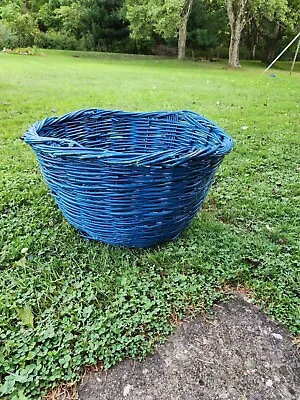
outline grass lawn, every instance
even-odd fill
[[[236,71],[223,69],[221,64],[182,62],[143,57],[130,57],[77,53],[81,57],[73,57],[71,52],[45,51],[43,56],[0,55],[0,142],[1,148],[0,183],[0,377],[1,383],[0,398],[7,395],[16,399],[41,398],[45,392],[62,381],[71,381],[77,379],[83,366],[101,361],[106,368],[127,357],[143,357],[152,350],[155,343],[164,339],[184,313],[208,311],[214,302],[229,296],[228,287],[245,286],[269,315],[289,328],[294,335],[300,334],[299,211],[299,172],[300,68],[290,77],[288,71],[290,64],[278,64],[280,68],[262,75],[263,67],[258,63],[243,63],[243,69]],[[235,149],[224,161],[217,175],[216,182],[201,211],[191,225],[176,241],[151,249],[143,250],[120,248],[85,240],[64,220],[43,182],[35,156],[29,147],[18,139],[33,122],[51,115],[89,107],[143,111],[189,109],[200,113],[216,122],[235,138]]]

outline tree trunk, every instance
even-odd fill
[[[256,59],[256,51],[257,43],[256,43],[252,46],[251,55],[251,59],[254,60]]]
[[[178,59],[182,60],[185,59],[185,49],[186,43],[187,25],[187,20],[184,18],[182,23],[179,28],[178,45]]]
[[[193,0],[188,0],[187,6],[183,16],[182,15],[182,20],[181,24],[179,28],[178,45],[178,59],[182,60],[185,59],[186,38],[187,34],[187,26],[193,3]]]
[[[267,50],[265,56],[265,63],[268,65],[275,59],[276,55],[277,40],[273,40],[275,39],[272,40],[268,42]]]
[[[245,25],[245,11],[246,5],[248,0],[227,0],[227,11],[231,30],[231,34],[229,52],[229,61],[228,63],[230,67],[235,69],[240,67],[239,56],[239,51],[241,35]]]
[[[275,59],[277,46],[278,42],[282,37],[283,35],[284,29],[281,24],[277,24],[277,25],[272,36],[267,36],[266,38],[267,44],[265,53],[263,54],[262,61],[268,65]]]
[[[230,43],[229,50],[229,66],[236,69],[240,67],[239,56],[239,48],[241,35],[241,31],[239,27],[235,27],[235,28],[231,33]]]
[[[255,20],[253,15],[252,14],[251,22],[249,25],[250,46],[251,50],[251,59],[254,60],[256,59],[256,50],[259,40],[260,37],[258,27]]]

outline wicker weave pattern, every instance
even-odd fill
[[[68,221],[87,237],[108,243],[136,247],[147,247],[176,238],[195,216],[207,194],[217,169],[223,158],[233,148],[233,140],[215,124],[199,115],[188,111],[172,112],[132,113],[94,109],[90,109],[67,114],[61,117],[52,117],[36,123],[25,133],[24,139],[35,151],[44,177],[59,207]]]

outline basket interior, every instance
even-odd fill
[[[75,141],[78,145],[91,149],[100,149],[118,152],[139,154],[152,153],[164,150],[172,150],[187,149],[189,152],[202,147],[220,145],[221,139],[207,123],[199,127],[199,123],[193,123],[173,116],[163,118],[159,117],[148,117],[142,116],[134,119],[123,116],[119,117],[89,118],[88,117],[71,121],[62,122],[47,127],[45,125],[39,133],[39,136]]]

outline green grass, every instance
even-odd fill
[[[261,74],[264,68],[258,63],[243,63],[244,69],[237,71],[223,69],[224,64],[213,64],[159,60],[154,58],[85,54],[75,59],[70,52],[47,52],[41,57],[0,54],[0,113],[1,157],[0,228],[1,232],[0,327],[0,361],[1,395],[16,399],[39,398],[54,385],[78,378],[82,366],[102,361],[107,368],[128,356],[143,357],[153,349],[154,343],[163,340],[172,330],[172,321],[183,316],[184,312],[209,310],[214,302],[227,296],[222,289],[228,285],[243,285],[254,292],[256,300],[268,314],[289,328],[293,334],[300,334],[299,295],[300,280],[299,265],[299,162],[300,73],[288,74],[289,64],[280,63],[276,78]],[[124,249],[84,240],[63,218],[43,182],[33,151],[18,138],[34,121],[55,114],[59,114],[86,107],[94,107],[142,111],[188,109],[198,112],[213,120],[228,131],[235,138],[235,149],[224,161],[218,173],[215,184],[203,208],[191,225],[176,241],[148,250]]]

